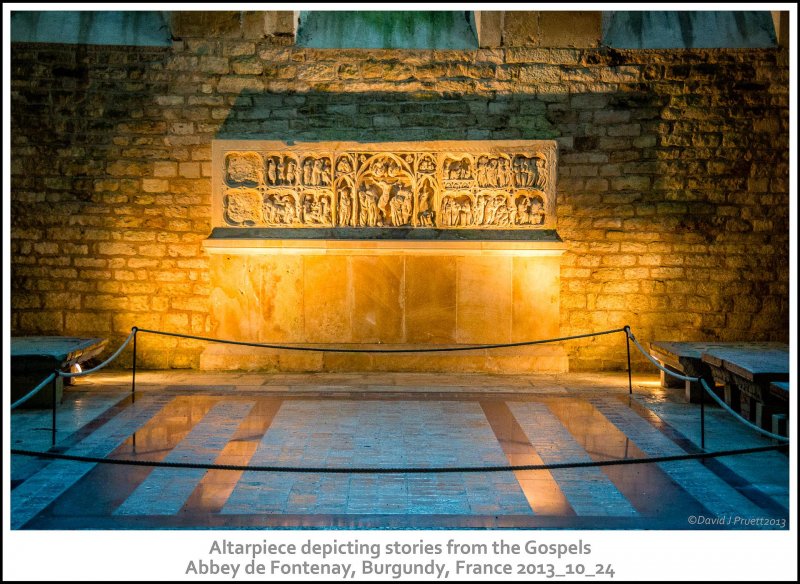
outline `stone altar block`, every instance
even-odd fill
[[[425,348],[525,341],[559,336],[560,257],[565,247],[555,231],[555,141],[450,142],[361,144],[345,143],[288,144],[256,141],[214,141],[213,146],[213,234],[203,243],[211,259],[211,337],[260,343],[357,348]],[[201,368],[292,371],[460,371],[510,373],[567,370],[566,354],[559,344],[446,353],[363,354],[300,352],[210,344],[201,355]]]

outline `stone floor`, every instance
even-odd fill
[[[699,406],[683,403],[682,390],[661,389],[656,375],[635,375],[633,397],[629,396],[626,374],[496,375],[381,373],[359,374],[287,374],[179,372],[138,372],[136,402],[131,404],[129,372],[98,373],[67,388],[58,413],[57,450],[78,455],[158,461],[341,468],[364,467],[473,467],[595,461],[699,452]],[[425,473],[304,473],[175,469],[59,461],[14,455],[11,462],[11,529],[111,529],[291,527],[397,529],[409,528],[788,529],[789,465],[787,454],[774,451],[722,458],[663,463],[561,469],[549,471]],[[706,448],[716,450],[765,445],[771,443],[739,425],[718,408],[707,408]],[[50,411],[18,410],[11,415],[12,447],[46,451],[50,446]]]

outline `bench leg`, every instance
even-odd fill
[[[758,427],[766,429],[766,421],[771,418],[767,414],[767,409],[764,404],[760,402],[755,402],[755,418],[754,422]]]
[[[788,436],[788,419],[786,414],[773,414],[771,417],[771,432],[783,436]]]
[[[669,375],[662,370],[660,370],[660,383],[661,387],[666,388],[680,388],[683,382],[681,380]],[[682,374],[682,372],[659,361],[663,367],[667,369],[676,373]]]
[[[749,421],[757,424],[756,417],[757,402],[750,396],[740,391],[740,415]]]
[[[741,400],[739,388],[730,383],[725,383],[724,389],[725,401],[727,405],[731,407],[732,410],[738,413],[741,413]]]
[[[684,386],[685,398],[688,403],[700,403],[702,395],[704,391],[700,383],[696,382],[684,381]],[[713,398],[706,396],[706,403],[710,403]]]

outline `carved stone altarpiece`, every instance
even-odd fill
[[[246,228],[294,227],[488,229],[555,229],[556,141],[462,141],[378,143],[367,144],[335,142],[294,144],[270,141],[217,141],[213,143],[213,227]]]

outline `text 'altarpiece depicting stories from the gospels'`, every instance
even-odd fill
[[[411,142],[366,144],[333,142],[290,145],[279,142],[247,141],[214,141],[214,227],[340,227],[344,228],[539,229],[555,227],[556,142],[552,141]]]

